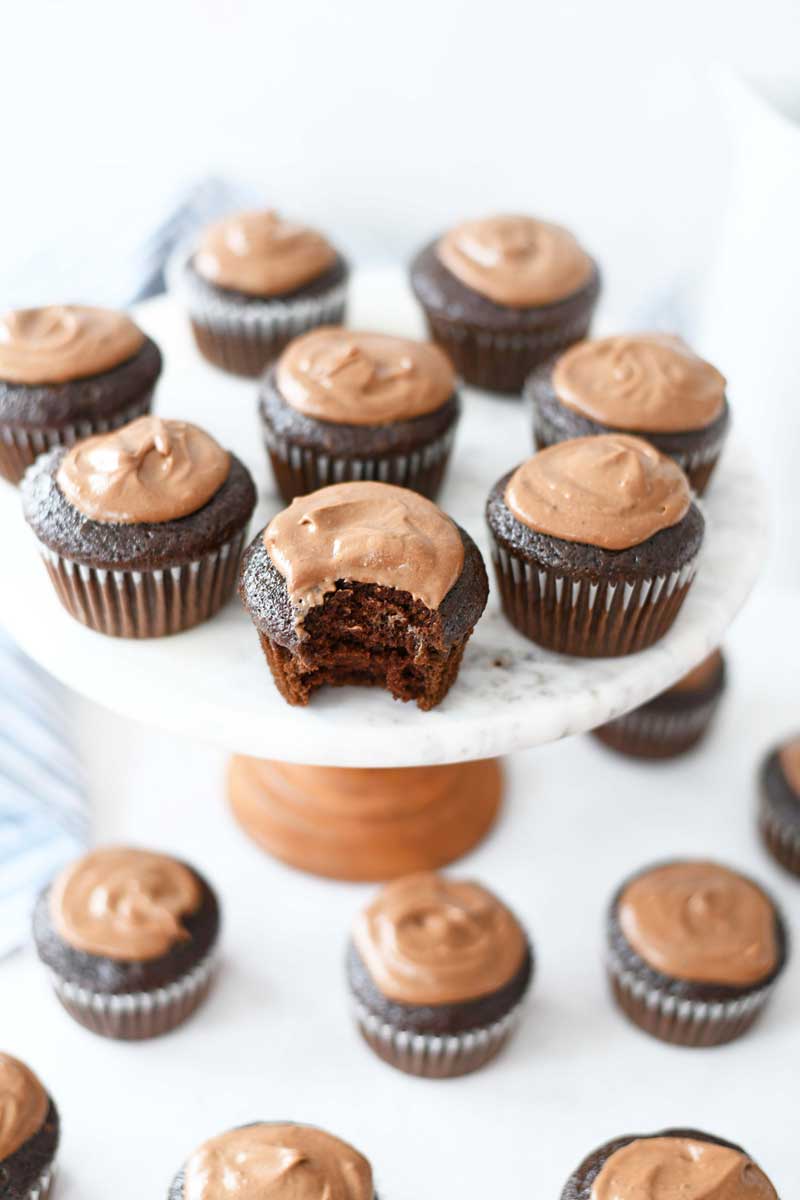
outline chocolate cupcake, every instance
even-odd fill
[[[677,1200],[709,1200],[713,1197],[731,1200],[778,1200],[777,1192],[764,1173],[741,1147],[720,1138],[692,1129],[669,1129],[661,1132],[618,1137],[600,1147],[588,1156],[568,1180],[561,1195],[561,1200],[641,1200],[673,1197]]]
[[[38,955],[49,969],[55,993],[65,1009],[77,1022],[96,1033],[116,1039],[139,1040],[167,1033],[187,1019],[203,1001],[211,985],[220,923],[219,903],[207,882],[189,866],[165,855],[127,847],[107,847],[90,851],[63,870],[40,896],[34,909],[33,930]]]
[[[318,231],[281,219],[274,211],[255,211],[232,215],[207,227],[189,255],[181,254],[170,272],[172,286],[188,310],[195,341],[202,355],[211,363],[239,376],[256,377],[275,359],[292,339],[317,326],[343,323],[345,315],[348,268],[344,259]]]
[[[725,664],[720,650],[715,650],[675,684],[648,702],[596,729],[593,736],[610,748],[627,756],[648,759],[667,759],[681,755],[696,746],[706,735],[715,715],[725,688]]]
[[[247,468],[200,429],[185,422],[143,417],[115,432],[90,438],[68,450],[58,448],[40,459],[27,473],[22,488],[24,513],[38,540],[43,560],[61,602],[71,615],[92,629],[111,636],[145,638],[177,633],[212,617],[229,598],[235,587],[240,557],[257,494]]]
[[[259,408],[265,443],[280,494],[288,501],[329,484],[358,480],[373,480],[408,487],[434,499],[443,481],[460,411],[453,370],[445,355],[431,344],[381,334],[353,332],[340,328],[325,328],[311,332],[290,343],[274,368],[268,371],[261,387]]]
[[[462,223],[420,250],[411,265],[411,286],[424,311],[431,337],[442,347],[465,382],[491,392],[519,394],[530,371],[587,334],[600,291],[599,268],[568,231],[557,225],[525,216],[496,216]]]
[[[677,465],[640,439],[622,435],[607,435],[562,442],[542,451],[499,480],[488,498],[487,519],[493,542],[493,558],[504,614],[521,633],[548,649],[585,657],[619,656],[644,649],[662,637],[673,624],[694,578],[705,522],[692,498],[686,477]]]
[[[6,1053],[0,1053],[0,1194],[7,1200],[43,1200],[50,1195],[54,1162],[59,1142],[59,1115],[54,1103],[37,1077],[24,1063]]]
[[[150,411],[154,388],[163,364],[159,348],[123,313],[85,306],[61,305],[8,312],[0,318],[0,475],[15,484],[39,455],[56,446],[71,446],[80,438],[114,429]]]
[[[673,1044],[695,1047],[715,1046],[737,1039],[751,1027],[761,1013],[787,960],[788,944],[784,922],[772,899],[751,879],[724,867],[707,861],[676,861],[643,870],[624,884],[614,897],[608,919],[608,973],[615,1000],[630,1020],[652,1036]]]
[[[763,762],[760,775],[759,827],[764,844],[774,859],[789,872],[800,878],[800,738],[794,737],[771,751]]]
[[[431,873],[418,873],[388,884],[360,915],[354,927],[347,957],[347,973],[356,1023],[364,1039],[381,1059],[404,1072],[429,1078],[450,1078],[477,1070],[498,1054],[515,1028],[533,975],[533,956],[526,934],[513,913],[493,894],[477,883],[456,881]]]
[[[234,1200],[234,1196],[252,1197],[268,1195],[275,1200],[311,1200],[318,1197],[328,1200],[377,1200],[373,1184],[372,1168],[366,1158],[346,1142],[316,1127],[292,1123],[260,1122],[239,1127],[212,1138],[197,1148],[172,1181],[166,1200]]]
[[[524,389],[533,406],[535,448],[541,449],[567,439],[605,433],[630,433],[643,438],[680,464],[696,493],[704,493],[721,452],[730,425],[725,376],[697,355],[678,337],[656,333],[621,336],[578,342],[550,364],[536,369]]]
[[[482,558],[470,536],[428,500],[407,489],[377,482],[352,482],[328,487],[296,500],[273,519],[248,547],[241,568],[239,594],[255,625],[276,685],[289,704],[307,704],[313,691],[324,685],[383,686],[399,700],[415,700],[421,709],[431,709],[443,699],[457,675],[464,648],[487,602],[488,583]]]

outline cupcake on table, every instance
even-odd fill
[[[800,736],[792,736],[770,751],[761,766],[759,784],[759,827],[765,846],[775,861],[796,877],[800,877]]]
[[[38,1078],[27,1065],[9,1054],[0,1052],[0,1192],[5,1200],[45,1200],[51,1193],[54,1162],[59,1143],[60,1129],[59,1114],[53,1101]]]

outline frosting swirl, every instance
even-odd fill
[[[800,737],[791,740],[781,747],[779,751],[779,761],[786,780],[793,792],[800,798]]]
[[[119,429],[79,441],[64,456],[57,473],[57,483],[71,504],[93,520],[120,524],[155,523],[181,518],[201,509],[220,488],[228,477],[231,456],[209,435],[190,423],[144,416]]]
[[[122,961],[143,961],[162,957],[177,943],[190,937],[180,919],[195,912],[200,906],[202,894],[198,879],[189,868],[175,859],[148,851],[125,847],[109,847],[94,850],[74,862],[57,877],[50,891],[50,913],[55,928],[61,938],[75,949],[94,955]]]
[[[681,432],[705,428],[719,416],[724,407],[726,379],[718,370],[697,355],[677,336],[653,333],[610,337],[579,342],[567,350],[556,362],[552,379],[554,390],[562,404],[588,418],[619,429],[657,433]]]
[[[273,1123],[259,1123],[230,1131],[211,1139],[198,1148],[188,1161],[184,1170],[184,1200],[349,1200],[373,1200],[372,1170],[367,1160],[349,1144],[322,1130],[308,1126]]]
[[[692,1138],[664,1136],[636,1139],[610,1155],[592,1185],[591,1200],[779,1200],[774,1187],[756,1164],[742,1152],[729,1147]]]
[[[144,334],[125,313],[102,308],[73,305],[54,305],[10,311],[0,317],[0,380],[27,385],[55,384],[90,377],[115,368],[133,357],[145,342]]]
[[[687,981],[743,988],[761,981],[773,971],[778,961],[775,909],[766,894],[753,882],[731,870],[708,861],[682,861],[648,870],[629,883],[620,897],[617,910],[620,927],[628,943],[649,966],[666,975]]]
[[[567,440],[540,451],[515,471],[506,485],[504,502],[518,520],[535,531],[564,540],[592,545],[608,550],[621,550],[640,544],[662,530],[677,524],[689,511],[691,496],[687,479],[676,463],[642,440],[621,433]]]
[[[526,938],[515,916],[498,898],[476,882],[458,882],[428,871],[403,878],[388,884],[359,917],[353,931],[353,941],[373,981],[388,999],[408,1005],[437,1005],[463,1002],[494,993],[510,981],[524,962],[527,947]]]
[[[276,371],[277,386],[285,401],[296,410],[320,420],[357,425],[376,425],[414,418],[439,409],[453,394],[455,387],[454,372],[445,354],[433,344],[375,333],[350,331],[342,328],[322,328],[310,332],[291,342],[279,360]]]
[[[194,258],[195,269],[204,278],[216,286],[260,297],[275,297],[290,293],[317,278],[333,266],[337,258],[336,251],[321,234],[305,226],[281,219],[274,210],[242,212],[214,223],[204,231]]]
[[[49,1107],[49,1099],[45,1090],[38,1078],[24,1063],[6,1053],[0,1053],[0,1163],[12,1155],[43,1127]]]
[[[556,224],[518,215],[503,215],[463,222],[446,233],[437,244],[436,252],[441,263],[466,286],[498,304],[519,308],[550,304],[572,295],[591,279],[593,268],[592,260],[569,231]]]
[[[376,482],[351,482],[326,487],[293,501],[290,506],[275,516],[264,531],[264,541],[271,560],[285,580],[293,604],[301,617],[309,608],[322,602],[326,593],[334,589],[337,579],[377,584],[405,591],[435,610],[459,577],[464,561],[464,547],[457,526],[429,500],[405,488]]]

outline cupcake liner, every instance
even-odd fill
[[[547,567],[518,558],[494,541],[492,555],[504,613],[513,625],[527,638],[548,649],[581,657],[614,657],[639,651],[658,641],[670,628],[683,602],[696,572],[698,561],[697,555],[679,569],[642,580],[593,581],[587,578],[572,581]]]
[[[93,630],[113,637],[146,638],[170,635],[190,628],[212,617],[232,595],[237,582],[238,568],[246,533],[244,527],[230,541],[196,561],[163,569],[143,570],[117,570],[92,567],[64,557],[40,543],[39,547],[47,570],[62,604],[73,617]]]
[[[664,758],[680,754],[695,745],[704,736],[718,705],[720,697],[714,696],[683,711],[667,711],[647,704],[609,722],[592,732],[596,738],[619,752],[637,757]]]
[[[759,830],[765,847],[776,861],[793,875],[800,877],[800,828],[790,825],[782,819],[770,802],[766,794],[762,791],[759,808],[758,820]]]
[[[46,1200],[50,1196],[53,1179],[53,1169],[52,1165],[43,1171],[34,1185],[29,1189],[23,1200]]]
[[[354,1007],[354,1018],[362,1036],[378,1056],[390,1065],[408,1074],[434,1079],[451,1078],[476,1071],[497,1055],[518,1025],[521,1013],[521,1003],[517,1005],[502,1018],[488,1026],[453,1035],[420,1034],[397,1028],[381,1020],[358,1002]]]
[[[174,1029],[191,1015],[205,998],[213,981],[216,959],[210,954],[189,972],[171,984],[149,991],[119,994],[96,992],[53,975],[53,986],[60,1003],[76,1021],[93,1032],[106,1037],[128,1040],[139,1040],[159,1036]]]

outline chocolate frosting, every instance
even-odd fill
[[[706,428],[719,417],[725,405],[726,380],[718,370],[694,353],[679,337],[654,333],[611,337],[577,342],[557,360],[553,373],[553,387],[560,402],[585,417],[618,429],[658,433],[677,433]]]
[[[0,1164],[12,1155],[41,1129],[47,1116],[50,1101],[44,1088],[36,1076],[24,1063],[5,1053],[0,1053]]]
[[[596,1178],[591,1191],[591,1200],[778,1200],[775,1189],[760,1169],[747,1155],[731,1147],[685,1137],[653,1137],[633,1140],[609,1156]]]
[[[187,422],[144,416],[117,430],[84,439],[71,448],[62,460],[57,473],[58,486],[73,506],[95,521],[128,524],[165,522],[186,516],[202,508],[225,483],[230,469],[230,455],[206,432]]]
[[[445,354],[432,344],[377,333],[349,331],[339,326],[313,330],[290,343],[277,364],[277,386],[285,401],[295,410],[321,420],[350,425],[378,425],[421,416],[441,408],[453,394],[455,387],[454,372]]]
[[[321,603],[339,580],[378,584],[407,592],[435,611],[460,575],[464,560],[463,542],[456,525],[430,501],[406,488],[375,482],[352,482],[327,487],[295,500],[269,523],[263,536],[270,559],[285,580],[292,604],[300,620],[308,609]]]
[[[504,493],[505,504],[520,522],[538,532],[570,542],[586,544],[608,550],[622,550],[641,544],[660,531],[677,524],[689,511],[691,496],[688,481],[678,465],[645,441],[621,433],[566,440],[538,452],[511,475]]]
[[[3,381],[28,385],[54,384],[90,377],[112,369],[133,357],[145,343],[144,333],[123,313],[102,308],[74,305],[55,305],[11,311],[0,317],[0,377]]]
[[[796,795],[800,796],[800,738],[794,738],[780,748],[778,757],[782,771],[789,786]]]
[[[774,906],[762,890],[750,880],[722,866],[706,861],[683,861],[660,866],[639,875],[623,890],[618,903],[618,920],[626,940],[644,962],[666,976],[688,981],[746,988],[769,975],[775,968],[779,957]]]
[[[436,253],[443,265],[465,285],[498,304],[514,308],[525,308],[557,302],[573,294],[588,282],[594,271],[592,261],[571,233],[559,225],[520,215],[503,215],[464,222],[447,232],[437,244]]]
[[[694,692],[701,692],[709,687],[721,669],[723,661],[720,650],[715,650],[684,676],[668,690],[670,694],[676,694]]]
[[[259,1123],[232,1130],[209,1140],[197,1149],[185,1166],[183,1194],[186,1200],[265,1200],[269,1198],[291,1200],[373,1200],[374,1194],[371,1167],[365,1158],[350,1145],[325,1131],[310,1126],[274,1123]]]
[[[353,941],[375,984],[386,998],[406,1005],[438,1005],[464,1002],[496,992],[510,981],[523,963],[527,950],[526,937],[517,919],[500,900],[478,883],[454,881],[429,871],[402,878],[387,885],[361,914],[353,930]]]
[[[194,267],[201,276],[218,287],[254,296],[269,297],[289,294],[321,275],[333,266],[337,258],[336,251],[321,234],[307,227],[281,219],[275,211],[267,210],[246,212],[230,216],[211,225],[204,231],[194,258]]]
[[[107,847],[92,851],[68,866],[55,880],[49,896],[51,920],[60,937],[76,950],[116,960],[139,962],[157,958],[165,954],[177,943],[190,937],[180,919],[197,911],[202,899],[202,890],[196,877],[185,865],[167,856],[129,847]]]

